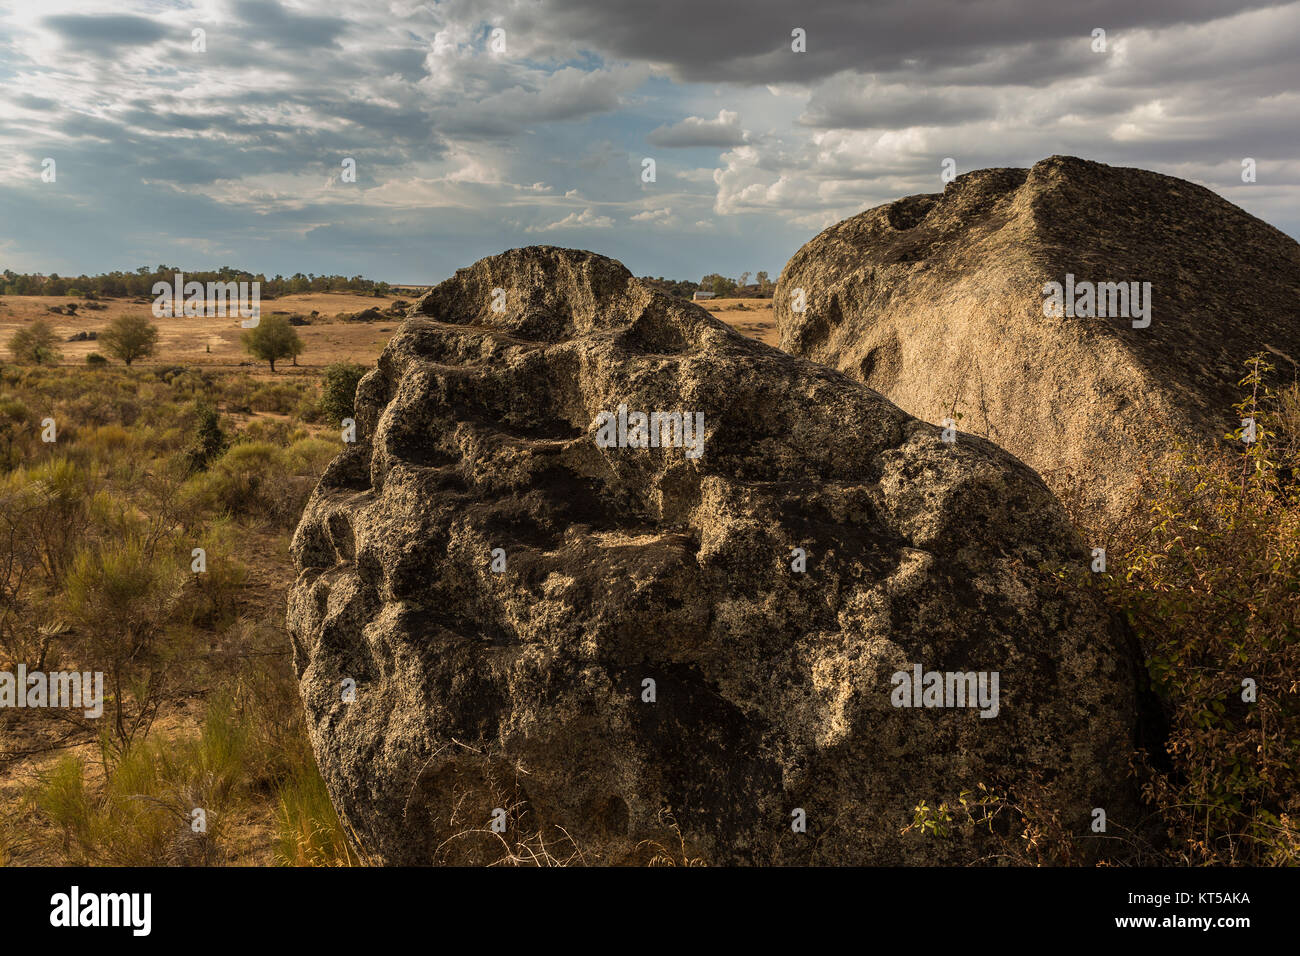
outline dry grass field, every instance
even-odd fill
[[[348,361],[371,366],[401,322],[398,318],[367,323],[335,321],[335,315],[373,308],[388,310],[397,299],[339,293],[319,293],[286,296],[261,302],[264,316],[279,312],[309,316],[314,311],[320,315],[296,330],[306,347],[297,365],[314,371],[335,362]],[[102,332],[115,317],[132,314],[152,317],[151,303],[125,299],[105,299],[98,303],[104,309],[88,309],[83,299],[42,296],[0,296],[0,344],[7,342],[13,332],[34,319],[47,318],[62,340],[62,364],[83,365],[88,354],[102,350],[94,340],[71,342],[66,340],[80,332]],[[206,367],[259,366],[240,346],[241,328],[237,317],[182,317],[153,319],[162,334],[156,356],[141,365],[183,364]],[[748,336],[776,347],[778,337],[770,300],[742,299],[720,299],[702,303],[713,315]],[[70,316],[50,313],[49,306],[65,306],[70,303],[78,304],[78,315]],[[292,368],[286,362],[277,372]]]
[[[354,313],[370,308],[389,309],[395,300],[361,295],[324,293],[287,296],[261,302],[264,316],[279,312],[308,315],[315,311],[321,314],[297,330],[306,347],[298,365],[317,369],[340,360],[371,364],[401,322],[397,319],[366,323],[333,321],[337,313]],[[36,296],[9,296],[0,298],[0,342],[6,342],[13,332],[35,318],[46,318],[62,338],[63,364],[84,364],[86,355],[102,350],[95,341],[66,342],[77,332],[102,332],[112,320],[122,315],[141,315],[152,318],[151,303],[125,299],[102,299],[103,310],[87,310],[84,301],[60,297]],[[240,344],[241,329],[238,317],[203,317],[153,318],[161,333],[159,351],[148,364],[182,364],[210,367],[256,365]],[[72,316],[49,313],[49,305],[63,306],[76,302],[79,314]]]
[[[775,323],[771,299],[732,299],[720,298],[699,303],[717,318],[731,326],[743,334],[774,347],[778,347],[779,335]]]

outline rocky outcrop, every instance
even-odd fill
[[[1248,358],[1263,351],[1289,382],[1300,358],[1300,244],[1206,189],[1166,175],[1057,156],[1025,169],[984,169],[958,177],[940,194],[912,196],[862,213],[825,230],[799,250],[783,271],[774,301],[782,348],[845,371],[927,422],[953,418],[961,429],[984,435],[1030,464],[1059,492],[1077,491],[1096,508],[1119,510],[1135,491],[1134,477],[1171,447],[1171,438],[1214,441],[1241,423],[1233,408]],[[1149,288],[1149,313],[1143,318],[1130,295],[1128,315],[1089,316],[1084,283],[1093,283],[1093,311],[1122,312],[1121,288],[1097,290],[1098,283],[1136,283],[1139,297]],[[1073,315],[1046,316],[1044,286],[1052,282],[1075,287]]]
[[[635,861],[652,852],[732,863],[924,863],[974,859],[985,849],[977,837],[936,841],[901,832],[922,800],[933,805],[981,782],[1015,787],[1039,782],[1055,795],[1051,809],[1084,839],[1095,807],[1107,808],[1113,828],[1133,819],[1126,769],[1136,727],[1134,651],[1104,609],[1068,581],[1088,561],[1056,501],[1033,471],[985,440],[961,434],[952,442],[847,376],[744,338],[692,304],[650,290],[614,261],[589,253],[540,246],[480,260],[425,295],[357,389],[357,440],[329,466],[305,511],[291,547],[297,571],[287,617],[313,748],[335,804],[368,859],[390,864],[494,860],[509,852],[581,853],[586,863]],[[972,674],[965,682],[912,698],[913,671]],[[643,448],[638,412],[683,413],[682,428],[665,427]]]

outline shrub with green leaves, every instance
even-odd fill
[[[51,325],[44,319],[36,319],[26,327],[15,332],[9,341],[8,348],[15,362],[20,364],[43,365],[56,365],[61,357],[58,336]]]
[[[325,370],[322,377],[322,393],[320,403],[321,411],[326,420],[337,426],[345,418],[355,415],[355,395],[358,383],[366,373],[366,369],[361,365],[340,362],[329,365]]]
[[[199,400],[194,407],[196,421],[193,439],[187,452],[187,460],[192,471],[205,471],[211,462],[224,453],[228,445],[227,439],[220,426],[219,416],[215,407],[205,401]]]
[[[1300,391],[1294,385],[1277,391],[1266,384],[1274,369],[1260,358],[1240,384],[1250,393],[1237,407],[1240,418],[1254,421],[1226,436],[1235,448],[1225,453],[1182,452],[1182,466],[1154,496],[1148,532],[1129,544],[1106,582],[1137,633],[1148,658],[1148,670],[1171,723],[1166,755],[1173,768],[1152,774],[1147,793],[1164,822],[1177,861],[1205,865],[1300,863],[1300,569],[1300,489],[1295,480],[1300,434]]]

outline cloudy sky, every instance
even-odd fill
[[[438,3],[293,0],[81,0],[0,1],[0,269],[75,274],[166,263],[191,268],[231,265],[256,271],[360,274],[390,281],[433,282],[485,255],[535,242],[589,248],[622,259],[635,273],[697,279],[705,272],[780,271],[789,255],[826,224],[899,196],[941,190],[941,163],[952,156],[959,172],[989,166],[1026,166],[1055,152],[1154,169],[1203,184],[1293,235],[1300,235],[1300,4],[1233,0],[805,0],[656,0],[452,0]],[[1244,157],[1257,159],[1257,183],[1240,181]],[[795,28],[806,34],[806,52],[791,50]],[[55,160],[55,181],[41,180],[46,158]],[[346,158],[356,160],[355,183],[342,174]],[[655,181],[643,181],[645,159],[654,159]],[[1095,50],[1095,29],[1105,30],[1105,52]]]

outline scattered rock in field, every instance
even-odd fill
[[[382,320],[389,317],[375,307],[371,307],[354,313],[339,313],[337,317],[339,320],[347,322],[370,322]]]

